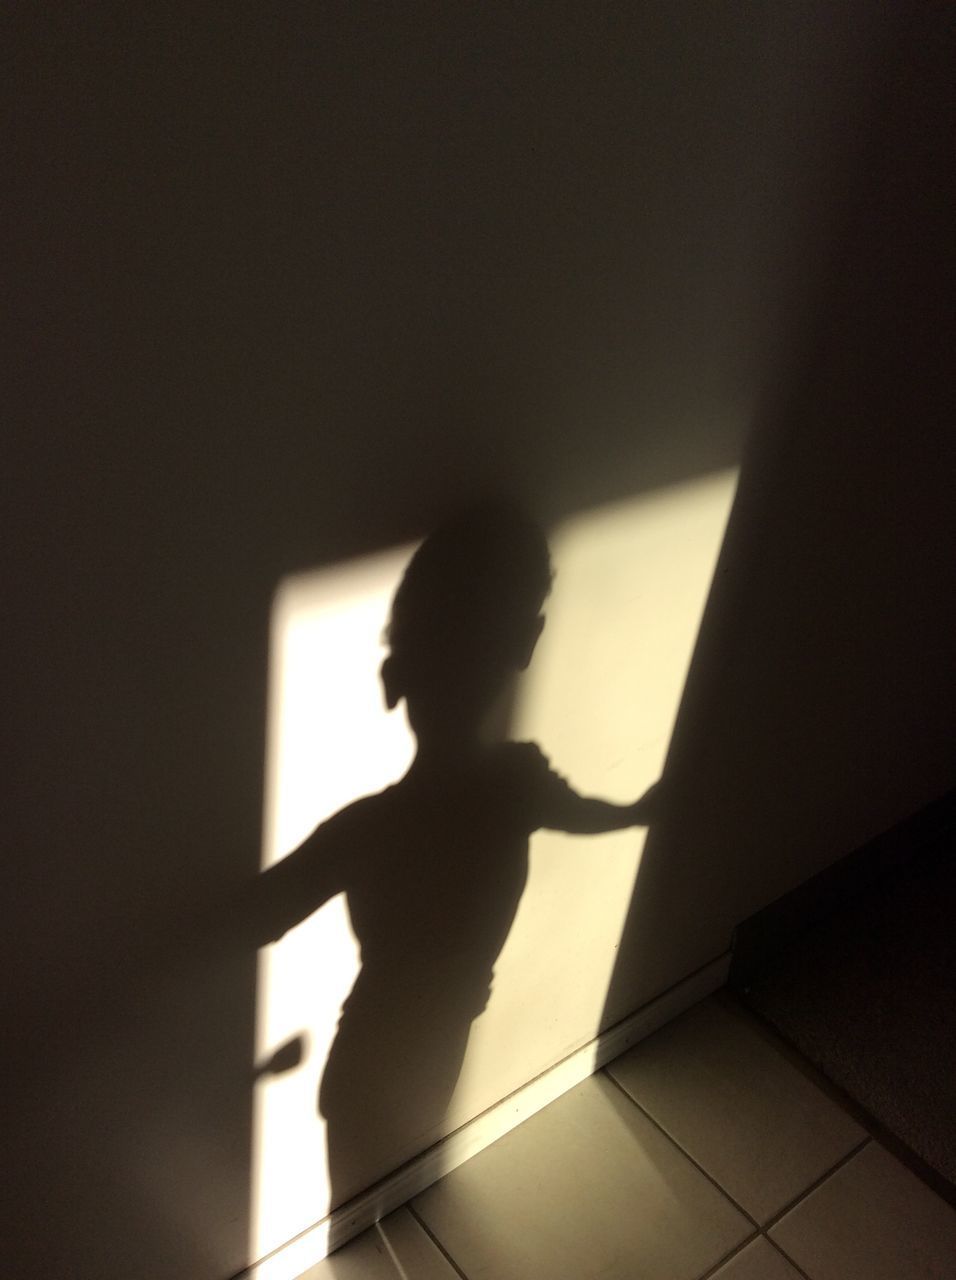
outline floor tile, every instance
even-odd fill
[[[723,1267],[712,1276],[710,1280],[802,1280],[800,1274],[783,1256],[778,1250],[763,1237],[758,1237],[737,1254]]]
[[[403,1207],[389,1216],[304,1273],[298,1280],[459,1280],[458,1275],[409,1211]]]
[[[753,1227],[612,1082],[599,1075],[586,1080],[416,1198],[414,1208],[470,1280],[620,1280],[692,1280],[725,1256]]]
[[[759,1223],[767,1222],[865,1138],[863,1129],[793,1065],[745,1013],[712,998],[701,1003],[609,1065],[607,1072]]]
[[[813,1280],[953,1280],[956,1275],[956,1212],[882,1147],[872,1141],[781,1219],[768,1234]]]

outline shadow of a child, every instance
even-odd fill
[[[536,744],[502,741],[489,726],[514,677],[529,664],[544,622],[541,610],[551,585],[550,557],[543,533],[520,513],[502,504],[488,504],[449,521],[416,550],[394,598],[381,677],[387,704],[393,709],[403,698],[418,747],[413,763],[400,782],[348,806],[315,830],[293,854],[259,877],[250,905],[249,925],[259,945],[276,938],[339,892],[345,892],[351,924],[361,950],[361,970],[345,1003],[320,1088],[319,1108],[326,1121],[333,1209],[442,1137],[442,1123],[459,1074],[472,1022],[487,1005],[496,960],[509,933],[527,879],[529,838],[540,827],[588,835],[648,822],[655,790],[630,806],[579,796],[554,772]]]

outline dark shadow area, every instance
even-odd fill
[[[596,20],[582,5],[558,4],[541,18],[511,5],[435,6],[417,18],[360,4],[237,16],[205,6],[182,21],[147,21],[131,6],[40,5],[13,15],[7,32],[11,179],[8,226],[10,445],[0,547],[8,619],[3,890],[10,921],[1,942],[8,1189],[1,1228],[11,1275],[164,1280],[232,1275],[248,1263],[256,965],[251,948],[209,949],[193,928],[259,872],[270,615],[276,584],[291,573],[402,544],[480,492],[515,491],[545,522],[737,463],[757,392],[790,357],[840,193],[894,22],[881,7],[846,3],[745,10],[621,6]],[[288,1068],[296,1049],[259,1070]]]
[[[953,943],[953,922],[956,917],[956,791],[951,793],[744,922],[735,939],[731,984],[743,1002],[764,1018],[852,1101],[884,1143],[891,1134],[896,1152],[944,1197],[956,1205],[956,1002],[956,947]]]
[[[925,8],[907,21],[862,160],[856,189],[817,300],[818,321],[792,379],[773,396],[745,451],[737,493],[667,758],[668,809],[649,836],[604,1013],[606,1025],[623,1016],[637,994],[652,994],[660,965],[688,970],[727,950],[733,928],[752,913],[948,791],[953,782],[954,638],[956,634],[951,559],[956,533],[951,477],[956,471],[953,429],[953,167],[949,156],[954,117],[952,24]],[[899,920],[882,931],[881,962],[891,969],[893,929],[919,930],[916,897],[909,905],[883,903]],[[853,969],[833,951],[832,973],[821,963],[818,980],[839,989]],[[671,920],[679,946],[656,946],[663,919]]]
[[[513,922],[527,880],[529,836],[540,827],[587,835],[647,822],[657,790],[630,806],[581,797],[553,770],[535,743],[504,742],[500,730],[512,679],[529,663],[544,621],[540,611],[552,580],[547,544],[537,527],[503,504],[485,504],[447,522],[416,551],[396,593],[387,635],[389,651],[380,672],[386,703],[393,709],[404,698],[418,749],[402,780],[341,810],[282,861],[259,877],[231,924],[259,945],[274,940],[338,893],[345,893],[351,925],[361,949],[361,970],[345,1003],[321,1084],[318,1106],[326,1121],[333,1208],[442,1137],[442,1121],[460,1072],[472,1021],[485,1009],[492,987],[495,963]],[[279,1070],[299,1060],[296,1040],[280,1048],[262,1070]],[[321,972],[302,979],[323,982]]]

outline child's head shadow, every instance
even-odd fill
[[[483,503],[446,522],[423,542],[409,563],[395,596],[386,635],[389,651],[380,671],[385,699],[390,710],[403,698],[420,748],[468,746],[478,740],[485,717],[514,674],[528,666],[544,622],[540,612],[551,585],[552,573],[547,543],[541,530],[515,507],[501,501]]]

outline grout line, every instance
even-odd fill
[[[810,1276],[780,1247],[762,1231],[755,1231],[737,1245],[699,1276],[696,1280],[712,1280],[725,1267],[746,1249],[758,1240],[763,1240],[776,1253],[780,1255],[802,1280],[811,1280]]]
[[[766,1234],[774,1227],[794,1208],[849,1162],[873,1140],[868,1133],[862,1141],[857,1144],[824,1173],[815,1180],[769,1219],[763,1226],[763,1230]]]
[[[595,1074],[604,1075],[623,1095],[737,1210],[750,1224],[754,1230],[699,1276],[697,1280],[711,1280],[723,1268],[758,1239],[762,1239],[790,1265],[803,1280],[811,1280],[806,1272],[768,1234],[788,1213],[863,1150],[873,1139],[869,1134],[789,1202],[762,1226],[719,1183],[609,1071],[610,1064]],[[404,1206],[442,1255],[460,1280],[468,1280],[467,1276],[414,1206],[411,1200]]]
[[[621,1092],[693,1165],[747,1220],[758,1233],[761,1228],[757,1220],[738,1203],[717,1181],[633,1096],[605,1068],[602,1072]]]
[[[796,1272],[803,1280],[811,1280],[811,1277],[803,1269],[788,1253],[762,1232],[762,1238],[766,1240],[767,1244],[785,1260]]]
[[[408,1274],[397,1255],[382,1225],[382,1219],[375,1223],[373,1229],[375,1232],[382,1244],[390,1260],[399,1276],[399,1280],[411,1280]]]
[[[827,1076],[820,1066],[809,1059],[762,1010],[750,1004],[745,995],[729,986],[724,986],[717,995],[717,999],[746,1017],[762,1040],[769,1043],[838,1107],[920,1179],[938,1196],[956,1209],[956,1185],[937,1170],[842,1086]]]
[[[436,1142],[262,1258],[246,1265],[232,1280],[265,1280],[266,1274],[287,1278],[295,1266],[297,1275],[338,1249],[378,1220],[415,1197],[575,1087],[592,1078],[606,1064],[715,991],[725,982],[730,953],[722,953],[561,1059]]]
[[[462,1280],[470,1280],[436,1235],[421,1216],[410,1199],[404,1206],[443,1256],[458,1277]]]
[[[699,1280],[709,1280],[753,1242],[760,1237],[759,1231],[755,1231],[724,1255],[696,1279]]]

